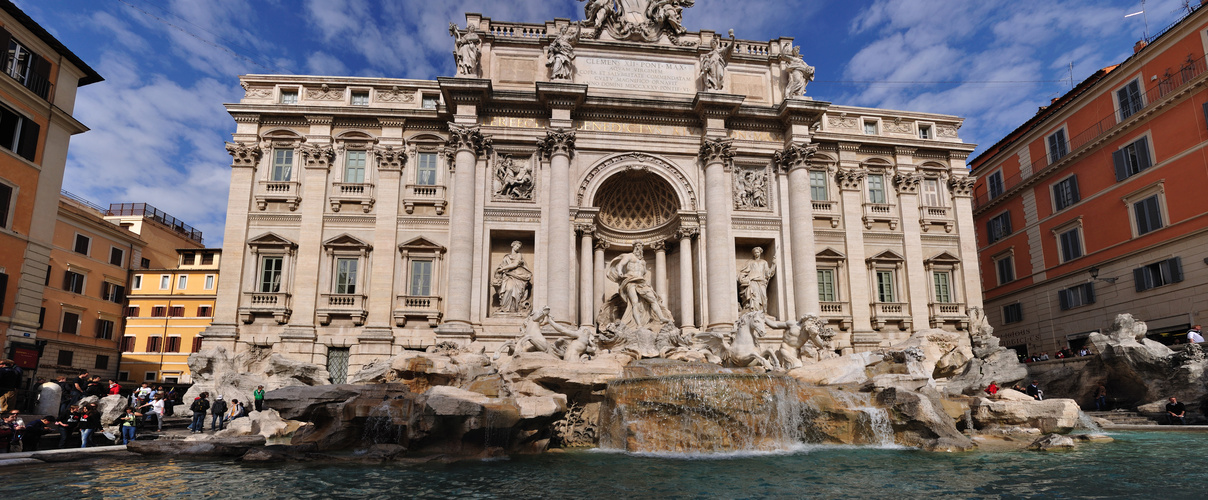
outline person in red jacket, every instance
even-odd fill
[[[983,391],[992,396],[997,394],[999,388],[996,384],[996,381],[992,381]]]
[[[120,395],[120,389],[121,389],[119,384],[113,380],[109,380],[108,394],[113,395]]]

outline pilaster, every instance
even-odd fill
[[[282,335],[283,343],[287,337],[294,342],[304,342],[315,337],[315,312],[322,255],[323,216],[327,198],[328,172],[336,153],[331,145],[323,142],[320,134],[310,134],[308,141],[297,149],[302,164],[301,201],[298,209],[301,219],[298,246],[298,255],[292,280],[292,313]],[[330,118],[325,122],[318,122],[313,126],[327,132],[330,138]]]
[[[255,182],[255,171],[265,150],[255,143],[226,143],[226,150],[232,156],[231,175],[223,243],[223,253],[219,263],[219,276],[212,322],[203,332],[203,348],[219,346],[233,350],[237,336],[238,310],[243,291],[240,286],[244,281],[243,274],[247,252],[248,215],[250,210]]]
[[[450,123],[446,149],[453,152],[455,168],[453,175],[452,201],[450,210],[448,290],[446,312],[443,324],[436,329],[438,334],[468,339],[474,335],[470,320],[472,297],[475,232],[474,218],[476,210],[476,166],[479,156],[486,154],[493,149],[492,139],[484,135],[477,126],[468,126]]]
[[[369,271],[368,315],[364,337],[368,338],[385,337],[388,341],[392,336],[392,325],[395,296],[394,284],[395,268],[399,260],[397,252],[398,238],[397,222],[402,184],[402,173],[407,160],[401,135],[401,128],[396,128],[397,137],[383,137],[380,144],[374,148],[372,153],[377,173],[375,191],[377,197],[373,244],[377,250],[371,254]]]
[[[810,159],[817,153],[817,146],[806,143],[788,145],[774,155],[774,162],[788,174],[788,195],[787,204],[789,215],[789,231],[791,251],[790,260],[792,276],[794,306],[793,317],[799,317],[807,312],[817,314],[821,313],[817,290],[817,267],[813,228],[812,200],[810,195],[809,176]]]
[[[949,180],[949,187],[953,197],[953,205],[957,223],[957,231],[960,241],[960,254],[961,264],[960,269],[963,279],[963,290],[967,307],[981,307],[983,303],[980,278],[980,263],[978,259],[972,204],[972,194],[975,181],[974,177],[965,175],[966,170],[965,160],[968,156],[968,152],[951,152],[950,157],[950,166],[952,176]]]

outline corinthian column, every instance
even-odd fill
[[[731,226],[731,200],[726,177],[732,162],[733,150],[732,139],[704,139],[699,152],[700,161],[705,167],[705,178],[706,234],[705,243],[708,307],[707,328],[712,329],[730,329],[734,323],[738,309],[737,289],[734,283],[736,271],[735,252]]]
[[[694,226],[681,226],[676,235],[679,239],[680,285],[680,327],[685,328],[694,328],[694,309],[695,301],[693,293],[693,265],[692,238],[698,235],[699,229]]]
[[[437,329],[437,333],[452,334],[472,334],[473,330],[470,321],[473,273],[474,215],[476,210],[475,197],[475,167],[479,155],[485,154],[492,149],[491,139],[483,135],[477,126],[466,126],[449,123],[449,137],[446,147],[454,153],[453,190],[450,211],[449,271],[448,275],[447,304],[443,324]]]
[[[806,144],[792,144],[775,154],[774,159],[780,167],[788,172],[788,206],[790,225],[790,241],[792,266],[792,279],[794,303],[794,315],[798,317],[807,312],[816,314],[820,313],[817,285],[816,249],[814,243],[812,205],[809,178],[809,160],[817,152],[817,146]]]
[[[578,297],[580,302],[579,309],[579,325],[583,326],[594,324],[593,279],[594,272],[593,263],[593,235],[595,228],[593,223],[578,224],[577,229],[580,233],[580,237],[579,290]]]
[[[651,247],[655,252],[654,285],[656,293],[665,306],[668,302],[667,290],[668,286],[667,279],[666,252],[666,242],[661,240],[652,243]]]
[[[569,182],[569,163],[574,150],[575,132],[559,128],[548,132],[537,144],[542,154],[550,163],[550,189],[549,216],[546,227],[548,238],[546,277],[546,294],[553,317],[558,320],[567,321],[574,317],[571,301],[571,291],[570,287],[572,278],[570,256],[572,252],[573,237],[569,206],[571,192]]]

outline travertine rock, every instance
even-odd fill
[[[1009,387],[1024,380],[1028,377],[1027,366],[1019,361],[1014,350],[1001,349],[991,352],[984,358],[973,358],[966,364],[961,373],[948,380],[945,389],[945,393],[951,395],[979,395],[991,382],[995,382],[1001,387]]]
[[[239,457],[252,448],[260,447],[265,444],[265,439],[261,436],[242,436],[217,438],[213,436],[206,435],[207,440],[169,439],[143,440],[135,440],[127,445],[127,450],[146,455],[182,455]]]
[[[290,360],[265,348],[257,348],[232,356],[225,348],[218,347],[207,349],[189,356],[189,364],[194,384],[185,394],[184,401],[191,401],[202,392],[209,392],[211,399],[221,394],[227,402],[236,399],[247,402],[252,401],[252,395],[257,386],[262,385],[269,391],[283,387],[326,384],[330,383],[330,377],[325,367],[314,364]],[[176,407],[176,411],[183,416],[191,415],[187,404]]]
[[[291,437],[296,431],[309,424],[305,422],[283,419],[277,411],[272,409],[266,409],[265,411],[251,412],[247,417],[239,418],[227,423],[226,429],[213,434],[220,437],[235,436],[259,435],[270,441]]]
[[[106,432],[119,432],[118,426],[112,424],[120,417],[124,414],[126,409],[129,405],[129,399],[119,395],[109,395],[99,400],[98,405],[98,410],[101,415],[101,422]]]
[[[1019,400],[976,398],[970,401],[973,420],[977,428],[1021,426],[1038,428],[1043,432],[1067,433],[1079,425],[1079,409],[1077,403],[1071,399]]]
[[[967,451],[973,449],[977,446],[956,428],[955,421],[944,412],[938,393],[933,390],[926,390],[917,392],[896,388],[888,388],[874,393],[874,397],[880,405],[889,409],[891,424],[894,430],[897,443],[909,446],[917,446],[929,451]]]
[[[1049,434],[1039,438],[1028,446],[1028,450],[1043,451],[1052,451],[1071,450],[1076,447],[1075,441],[1070,437],[1057,434]]]

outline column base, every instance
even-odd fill
[[[388,343],[393,341],[394,333],[392,328],[388,326],[378,326],[365,327],[357,337],[358,342],[362,343],[381,342],[386,342]]]
[[[236,339],[238,335],[237,329],[237,325],[233,324],[213,323],[206,327],[201,334],[205,339]]]
[[[725,322],[721,323],[709,324],[706,330],[713,332],[732,332],[734,329],[734,323],[732,322],[728,323]]]

